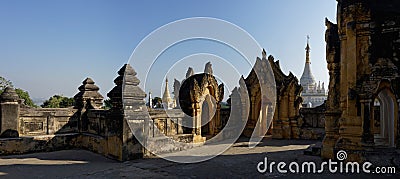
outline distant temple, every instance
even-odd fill
[[[170,96],[170,94],[168,86],[168,77],[165,82],[165,88],[164,93],[162,98],[162,102],[165,109],[170,109],[175,108],[175,102]]]
[[[301,95],[303,98],[303,102],[302,106],[305,107],[315,107],[320,105],[324,103],[324,102],[327,98],[327,95],[325,89],[323,81],[321,86],[320,80],[317,84],[313,75],[311,71],[311,67],[310,66],[311,62],[309,57],[310,49],[309,43],[308,41],[309,37],[307,37],[307,45],[305,49],[306,51],[306,60],[305,65],[302,76],[301,75],[300,83],[303,88]]]

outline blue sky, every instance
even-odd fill
[[[305,54],[306,36],[310,35],[312,70],[317,80],[328,82],[328,74],[326,68],[324,35],[325,29],[324,18],[328,17],[331,21],[335,21],[336,7],[336,1],[306,0],[308,1],[288,0],[230,1],[188,1],[166,0],[130,1],[79,0],[59,1],[52,0],[22,1],[2,0],[0,4],[0,75],[12,81],[16,87],[27,90],[32,97],[42,97],[47,98],[55,94],[62,94],[70,97],[77,93],[77,88],[86,77],[91,77],[100,88],[100,92],[104,95],[114,86],[113,81],[119,68],[128,61],[134,49],[142,39],[162,25],[184,18],[197,17],[212,17],[228,21],[242,28],[255,38],[266,51],[280,61],[281,67],[285,73],[292,71],[299,79],[304,66]],[[147,81],[151,87],[146,87],[146,91],[151,89],[156,96],[161,93],[158,82],[153,83]],[[192,65],[196,72],[202,72],[207,58],[204,62]],[[182,78],[186,72],[187,67],[176,68],[172,71],[182,74]],[[199,52],[207,52],[212,53],[222,48],[206,48]],[[190,45],[182,43],[180,50],[187,50]],[[141,63],[132,64],[134,69],[141,69]],[[165,74],[153,73],[162,80]],[[164,58],[160,63],[168,65],[168,59]],[[224,71],[214,64],[214,71]],[[144,80],[144,74],[138,74],[139,79]],[[196,45],[201,46],[202,42]]]

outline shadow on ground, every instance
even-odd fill
[[[315,177],[321,178],[354,177],[373,178],[384,177],[380,175],[356,174],[358,175],[342,174],[331,174],[327,172],[320,174],[306,174],[302,173],[298,174],[294,173],[286,174],[279,173],[276,169],[271,173],[259,173],[257,170],[257,164],[268,157],[268,162],[285,162],[288,164],[291,162],[316,162],[318,166],[322,162],[320,157],[303,155],[303,152],[308,146],[319,141],[301,140],[284,140],[264,139],[256,148],[248,148],[247,139],[241,138],[229,149],[221,155],[207,161],[191,164],[183,164],[171,162],[160,158],[148,158],[129,161],[121,163],[84,150],[66,150],[62,151],[0,157],[0,176],[8,178],[114,178],[118,177],[139,178],[157,177],[184,178],[191,178],[195,177],[208,178],[249,178],[272,177],[306,178]],[[392,177],[397,175],[386,175]]]

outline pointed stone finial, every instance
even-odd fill
[[[266,59],[267,55],[265,49],[263,49],[262,54],[262,59]]]
[[[174,98],[176,102],[176,107],[179,108],[180,108],[179,99],[179,92],[181,85],[180,81],[179,81],[176,79],[174,79]]]
[[[209,63],[206,63],[204,73],[208,74],[213,75],[212,65],[211,62],[207,62]]]
[[[140,80],[136,77],[137,73],[134,70],[129,64],[125,64],[118,72],[118,77],[113,82],[117,85],[106,95],[110,98],[112,105],[112,110],[116,111],[117,110],[122,111],[124,104],[131,109],[138,109],[145,104],[144,98],[146,97],[146,93],[139,87]],[[124,101],[122,100],[124,97]]]
[[[330,21],[329,20],[326,16],[325,21],[325,25],[327,28],[328,29],[332,28],[332,27],[336,25]]]
[[[193,68],[189,67],[186,74],[186,79],[193,75],[194,75],[194,71]]]
[[[247,85],[246,85],[244,76],[242,75],[239,81],[239,92],[243,93],[247,93]]]

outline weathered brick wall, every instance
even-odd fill
[[[300,139],[315,139],[322,140],[325,134],[325,103],[320,106],[318,106],[314,108],[302,108],[300,109],[300,113],[301,117],[298,122],[300,134]]]
[[[68,133],[79,132],[78,125],[79,116],[76,116],[77,109],[67,108],[26,108],[22,107],[24,108],[20,108],[19,119],[19,124],[20,126],[18,131],[21,136],[44,135],[51,135],[57,133]]]
[[[141,89],[135,86],[140,82],[133,76],[137,75],[129,65],[124,65],[118,73],[119,75],[114,81],[117,85],[108,95],[112,102],[112,109],[108,110],[102,110],[101,107],[103,98],[98,92],[99,88],[94,83],[92,79],[86,78],[78,89],[80,91],[74,98],[76,102],[74,108],[49,108],[31,108],[24,106],[16,93],[14,89],[7,87],[0,96],[0,155],[19,154],[33,152],[49,151],[73,148],[83,148],[121,161],[141,157],[143,156],[142,146],[136,141],[131,130],[128,126],[129,119],[125,118],[132,112],[133,116],[143,120],[144,115],[136,115],[139,110],[136,111],[138,105],[145,102],[139,99],[144,98],[145,94],[134,93]],[[129,88],[129,91],[124,92],[124,96],[129,96],[134,98],[133,102],[125,105],[134,105],[129,108],[134,110],[130,110],[124,109],[122,103],[122,81],[124,73],[131,75],[130,79],[130,83],[136,90]]]
[[[86,116],[81,120],[86,121],[81,123],[86,126],[84,130],[81,131],[83,132],[103,136],[107,136],[107,132],[113,130],[108,128],[113,127],[106,124],[111,120],[108,116],[107,117],[108,111],[106,110],[99,109],[95,109],[91,110],[88,110]]]

